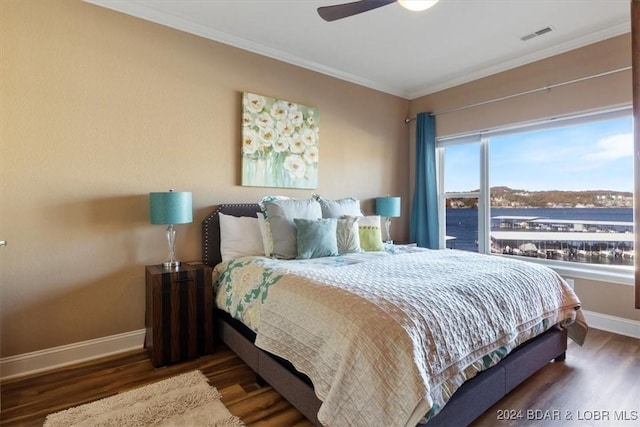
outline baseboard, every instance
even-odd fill
[[[0,380],[6,380],[16,377],[28,375],[52,369],[110,355],[142,348],[144,343],[145,329],[133,331],[71,344],[0,359]]]
[[[585,310],[584,312],[587,323],[590,328],[602,330],[622,335],[628,336],[633,338],[640,339],[640,321],[588,311]]]
[[[0,359],[0,381],[27,375],[106,356],[123,352],[143,348],[145,329],[139,330],[48,349]],[[590,328],[598,329],[640,339],[640,321],[629,319],[588,311],[584,311],[585,317]]]

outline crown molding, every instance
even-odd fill
[[[407,96],[406,91],[386,85],[312,61],[307,60],[283,51],[274,48],[225,33],[184,19],[175,15],[158,11],[138,2],[97,0],[82,0],[88,3],[96,5],[181,31],[244,50],[287,63],[345,81],[403,98]]]
[[[494,65],[483,68],[479,70],[461,74],[450,79],[432,83],[410,90],[394,87],[312,61],[304,59],[284,51],[222,32],[184,19],[176,15],[158,11],[147,6],[143,2],[125,1],[93,0],[83,0],[83,1],[181,31],[287,63],[325,75],[409,100],[411,100],[469,82],[524,65],[626,33],[630,32],[630,18],[618,23],[585,36],[574,39],[528,54],[509,59]]]
[[[602,30],[590,34],[586,36],[570,40],[530,54],[513,58],[475,72],[468,73],[443,81],[427,85],[413,91],[410,91],[405,94],[407,98],[411,100],[489,76],[544,59],[592,44],[630,32],[630,21],[624,21]]]

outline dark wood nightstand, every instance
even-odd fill
[[[166,268],[161,265],[146,266],[146,308],[145,323],[146,327],[145,346],[149,352],[152,363],[156,367],[189,359],[213,352],[213,313],[214,305],[211,272],[211,267],[203,264],[191,265],[186,262],[177,268]]]

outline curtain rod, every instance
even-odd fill
[[[600,73],[563,82],[550,85],[534,89],[513,94],[475,103],[433,113],[429,114],[432,116],[436,116],[459,111],[496,102],[498,102],[517,97],[543,91],[549,91],[554,88],[576,83],[613,74],[632,69],[632,66],[629,66]],[[405,118],[404,121],[407,124],[417,119],[414,117],[412,118]]]

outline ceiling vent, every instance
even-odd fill
[[[553,27],[549,26],[546,27],[538,30],[534,32],[521,37],[521,41],[526,41],[531,39],[553,31]]]

